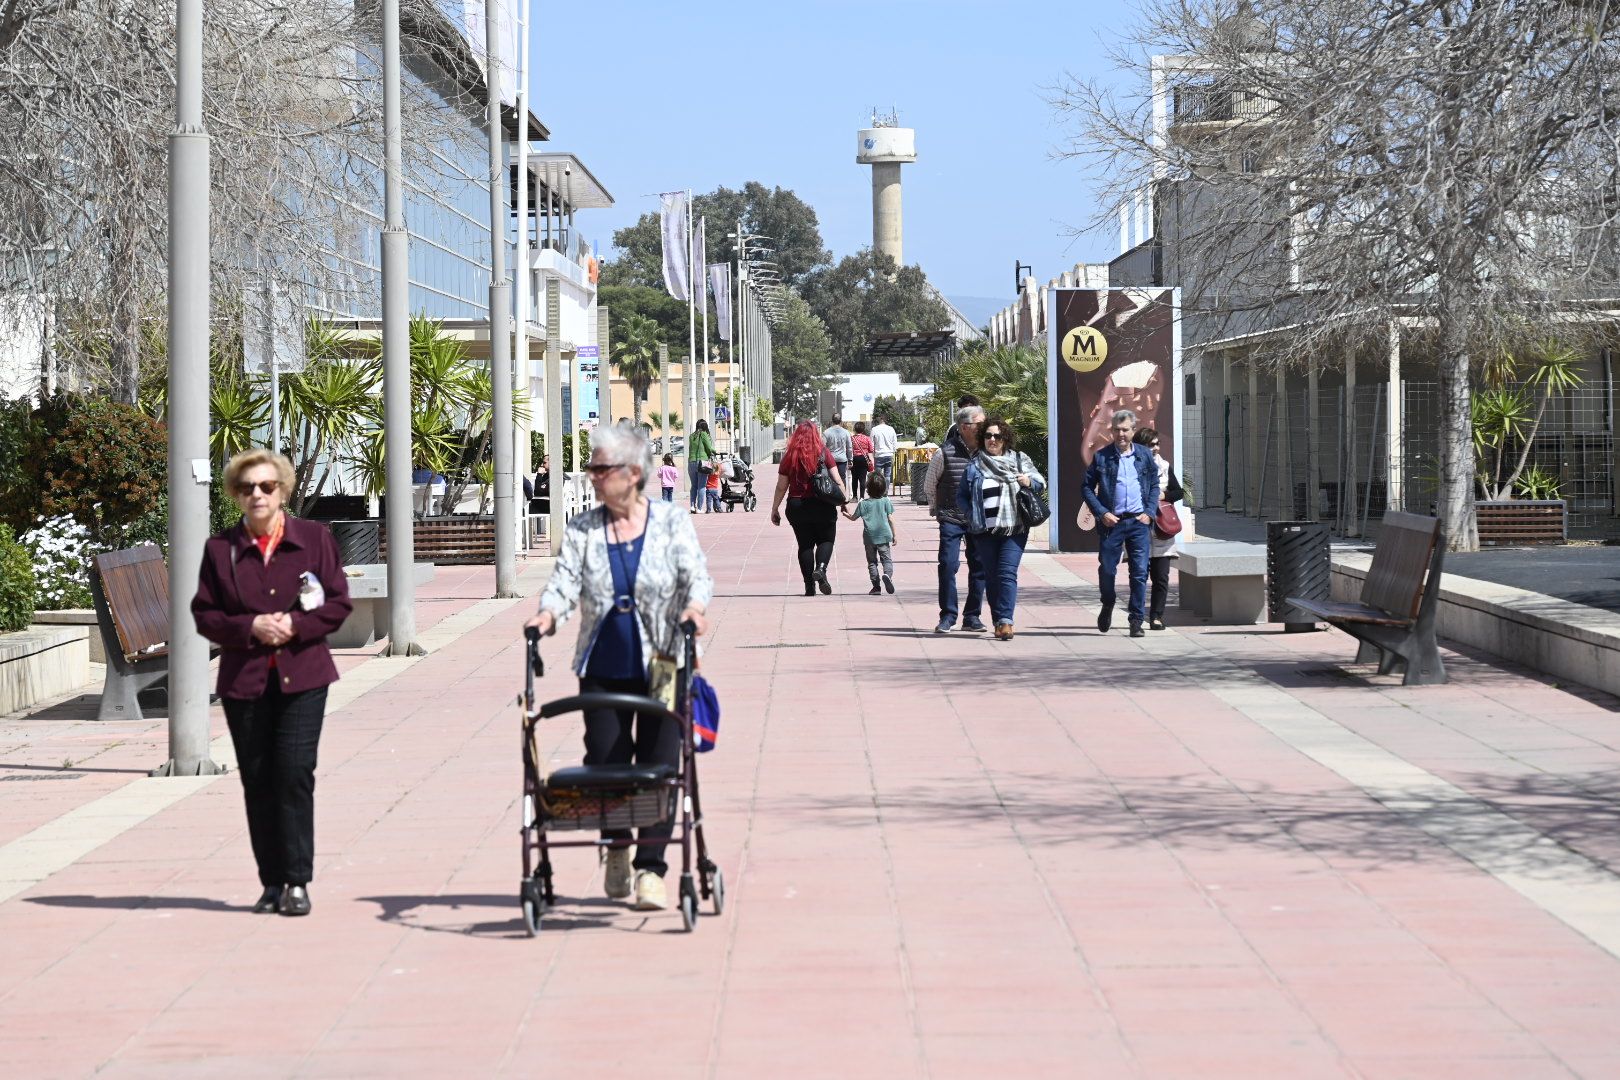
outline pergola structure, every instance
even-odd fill
[[[959,356],[959,344],[954,330],[942,330],[897,332],[874,335],[865,343],[864,354],[871,358],[894,359],[924,357],[932,358],[935,381],[941,368]]]

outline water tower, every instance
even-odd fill
[[[871,127],[858,132],[857,164],[872,166],[873,218],[873,249],[893,258],[897,265],[903,265],[902,238],[901,165],[916,162],[914,129],[900,127],[897,111],[881,114],[874,110]]]

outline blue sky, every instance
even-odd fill
[[[683,5],[636,0],[559,4],[535,0],[534,108],[553,133],[552,148],[576,152],[616,198],[616,208],[581,215],[581,229],[598,242],[656,205],[645,193],[684,188],[700,191],[756,180],[793,189],[817,210],[826,243],[838,257],[870,244],[870,170],[854,163],[857,130],[868,125],[872,106],[898,106],[903,124],[915,128],[919,160],[904,171],[905,253],[948,295],[1011,299],[1014,259],[1031,264],[1042,281],[1080,261],[1105,260],[1117,253],[1117,230],[1073,237],[1071,230],[1088,224],[1097,209],[1079,164],[1051,158],[1063,135],[1042,89],[1105,60],[1097,26],[1128,15],[1116,4],[970,2],[966,0],[806,0],[796,3],[701,0]],[[683,66],[694,74],[685,87],[674,85]]]

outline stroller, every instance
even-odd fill
[[[732,456],[727,461],[729,472],[722,471],[721,500],[727,512],[732,512],[737,505],[741,504],[746,512],[752,512],[757,508],[758,500],[753,488],[753,471],[740,457]]]
[[[650,698],[610,693],[577,694],[535,706],[535,676],[544,674],[537,628],[526,629],[525,689],[522,698],[523,819],[520,900],[524,925],[530,937],[538,935],[545,913],[556,904],[550,851],[560,847],[619,848],[634,846],[634,838],[551,840],[548,832],[594,832],[657,825],[680,816],[677,834],[681,849],[679,909],[686,932],[696,928],[699,898],[711,900],[715,916],[723,912],[725,893],[723,873],[708,857],[699,797],[689,683],[696,659],[695,626],[690,620],[682,625],[685,665],[677,675],[677,712],[672,712]],[[626,764],[580,765],[542,774],[537,742],[539,721],[603,706],[634,709],[643,714],[660,714],[679,725],[682,747],[678,766]],[[695,838],[698,878],[695,884],[692,869]]]

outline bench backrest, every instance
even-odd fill
[[[1439,519],[1392,511],[1386,513],[1382,522],[1372,562],[1361,593],[1361,603],[1403,618],[1416,618],[1435,546],[1441,538]]]
[[[152,655],[156,646],[166,646],[170,636],[169,601],[169,577],[161,549],[155,545],[143,545],[135,548],[96,555],[93,562],[112,620],[122,654],[130,662]]]

